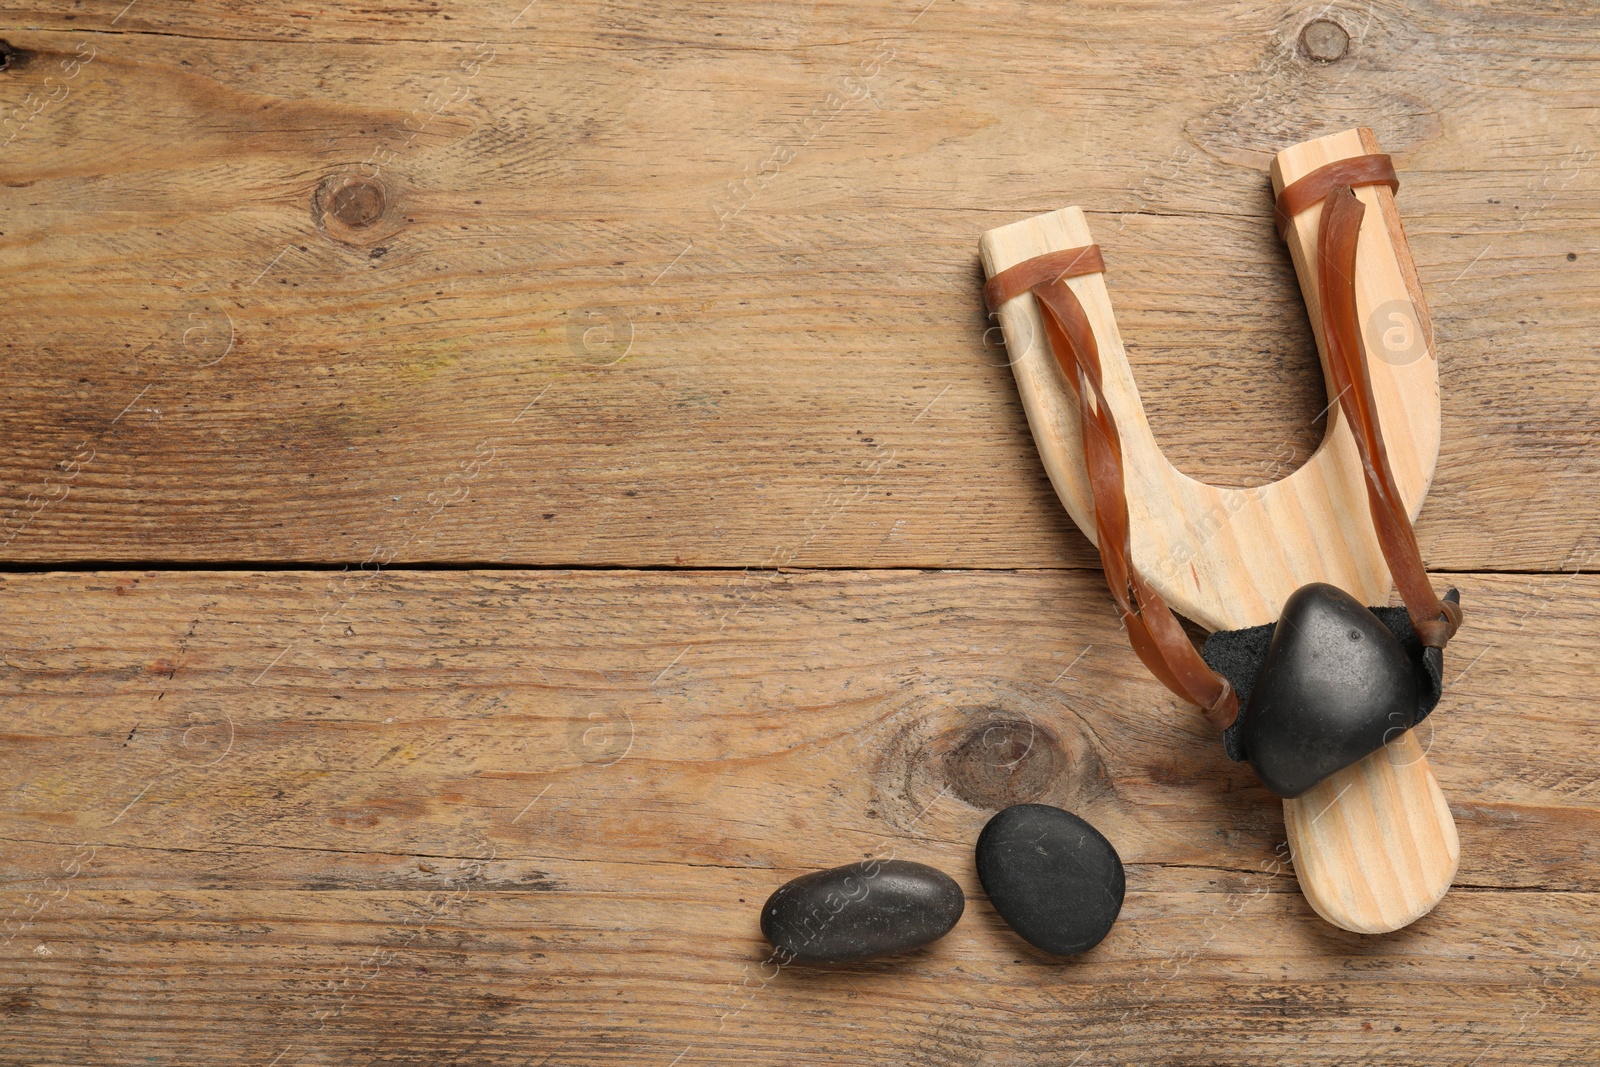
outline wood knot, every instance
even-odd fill
[[[9,1016],[22,1015],[34,1010],[38,1007],[37,1001],[22,992],[13,992],[0,1005],[0,1013]]]
[[[26,63],[28,53],[14,47],[7,41],[0,38],[0,72],[22,68]]]
[[[345,243],[365,246],[387,237],[398,229],[394,191],[375,177],[349,174],[334,174],[324,179],[312,196],[312,213],[315,224],[331,237]]]
[[[873,732],[858,739],[865,750],[874,752],[872,807],[878,818],[901,833],[936,832],[938,820],[964,817],[955,809],[993,811],[1019,803],[1039,802],[1076,810],[1095,805],[1111,789],[1095,737],[1084,726],[1080,715],[1063,702],[1060,690],[1014,679],[974,678],[961,680],[931,679],[894,698],[899,707]]]
[[[1007,714],[1002,708],[965,709],[976,720],[962,731],[942,760],[944,776],[953,792],[975,807],[999,809],[1044,797],[1067,762],[1058,738],[1039,722]]]
[[[386,203],[386,196],[382,185],[374,179],[355,178],[346,181],[335,188],[330,198],[329,209],[342,223],[353,228],[364,229],[376,223],[383,213]]]
[[[1318,18],[1307,24],[1300,32],[1299,41],[1302,53],[1315,62],[1330,63],[1343,58],[1347,54],[1350,41],[1348,32],[1336,22],[1327,18]]]

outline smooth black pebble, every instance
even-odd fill
[[[996,911],[1021,937],[1039,949],[1058,955],[1074,955],[1092,948],[1106,936],[1120,912],[1125,892],[1124,868],[1113,845],[1084,819],[1059,808],[1035,803],[1011,806],[992,817],[979,836],[976,848],[977,873]]]
[[[799,963],[851,963],[910,950],[933,942],[949,931],[963,914],[965,899],[960,886],[943,872],[922,864],[901,860],[870,860],[802,876],[783,885],[766,901],[761,914],[761,931],[775,948]]]
[[[1353,597],[1332,585],[1314,582],[1297,590],[1286,603],[1241,721],[1247,756],[1264,784],[1281,797],[1296,797],[1337,771],[1362,759],[1413,726],[1418,704],[1416,671],[1398,639],[1370,610]]]

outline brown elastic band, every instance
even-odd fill
[[[1098,246],[1092,245],[1039,256],[996,274],[984,288],[990,310],[1029,290],[1038,300],[1049,346],[1070,383],[1074,386],[1079,404],[1085,462],[1094,499],[1097,540],[1106,578],[1137,655],[1158,679],[1180,697],[1203,708],[1216,729],[1227,729],[1238,716],[1238,697],[1227,680],[1207,666],[1166,603],[1131,564],[1130,528],[1119,434],[1103,392],[1101,366],[1092,324],[1065,279],[1104,270]]]
[[[1284,237],[1291,219],[1313,205],[1324,201],[1329,194],[1339,188],[1379,184],[1388,185],[1393,192],[1398,190],[1399,182],[1388,154],[1368,154],[1339,160],[1315,169],[1285,187],[1277,198],[1275,208],[1276,227],[1280,238]]]
[[[1347,181],[1325,192],[1317,242],[1319,299],[1331,376],[1341,408],[1351,427],[1362,463],[1372,521],[1386,561],[1423,646],[1442,649],[1461,624],[1462,613],[1458,604],[1438,598],[1429,582],[1406,506],[1398,489],[1387,456],[1363,346],[1355,293],[1355,277],[1359,234],[1365,206]],[[1330,169],[1324,166],[1285,189],[1285,194]]]
[[[1104,272],[1104,263],[1098,245],[1092,245],[1047,253],[1022,262],[996,274],[984,286],[984,296],[988,307],[993,311],[1010,300],[1042,284],[1091,273]]]

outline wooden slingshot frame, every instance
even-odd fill
[[[1329,404],[1326,436],[1307,463],[1279,482],[1248,489],[1222,488],[1196,481],[1173,468],[1153,439],[1121,341],[1101,272],[1066,280],[1088,317],[1099,350],[1104,397],[1121,436],[1132,564],[1175,611],[1214,631],[1274,623],[1290,594],[1309,582],[1329,582],[1369,605],[1386,604],[1394,581],[1373,528],[1360,458],[1349,424],[1337,402]],[[1382,748],[1284,804],[1285,823],[1300,888],[1317,913],[1336,926],[1363,934],[1400,929],[1430,911],[1447,892],[1458,864],[1459,842],[1452,816],[1414,730],[1408,730]],[[1431,326],[1392,190],[1382,184],[1354,190],[1366,207],[1357,248],[1355,291],[1370,379],[1394,480],[1411,519],[1419,513],[1434,473],[1440,442],[1440,397]],[[1008,301],[997,311],[1034,439],[1057,495],[1081,530],[1095,541],[1094,499],[1085,466],[1078,401],[1049,347],[1038,304],[1026,294]],[[979,242],[986,277],[1045,253],[1094,244],[1082,210],[1070,207],[988,231]],[[1279,152],[1270,169],[1275,192],[1329,162],[1380,152],[1372,132],[1363,127],[1307,141]],[[1333,381],[1317,289],[1318,205],[1295,215],[1285,232],[1328,382]]]

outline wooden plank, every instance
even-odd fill
[[[15,52],[0,79],[0,266],[9,403],[0,411],[0,539],[13,560],[444,560],[518,564],[1050,567],[1090,565],[1094,556],[1050,497],[999,349],[984,346],[975,237],[999,223],[1078,202],[1105,246],[1113,297],[1158,440],[1183,471],[1220,484],[1261,484],[1302,462],[1319,436],[1324,396],[1292,271],[1268,224],[1265,161],[1287,143],[1361,122],[1397,157],[1404,182],[1399,201],[1439,335],[1445,443],[1420,534],[1431,565],[1448,570],[1573,569],[1596,552],[1595,316],[1594,13],[1390,8],[1332,13],[1351,37],[1343,59],[1314,61],[1297,41],[1305,11],[1235,4],[1066,7],[794,3],[744,6],[705,19],[676,5],[298,5],[143,2],[119,12],[53,4],[12,6],[0,35]],[[383,185],[381,200],[332,188],[365,168]]]
[[[1470,619],[1447,656],[1448,695],[1420,736],[1462,829],[1459,883],[1432,914],[1393,936],[1365,938],[1328,927],[1294,890],[1278,803],[1145,673],[1116,630],[1098,574],[1078,571],[1000,572],[138,572],[8,574],[0,584],[0,675],[7,758],[0,762],[0,1019],[8,1062],[99,1066],[143,1058],[188,1064],[525,1063],[1152,1063],[1307,1064],[1556,1064],[1587,1056],[1600,999],[1600,854],[1593,843],[1600,708],[1592,699],[1600,578],[1458,575]],[[996,806],[1041,797],[1082,812],[1112,838],[1129,867],[1129,903],[1109,939],[1079,961],[1049,961],[1009,934],[986,904],[969,861],[977,830]],[[921,954],[833,971],[767,966],[755,919],[764,895],[794,874],[871,854],[918,858],[951,872],[969,892],[968,914],[949,937]]]

